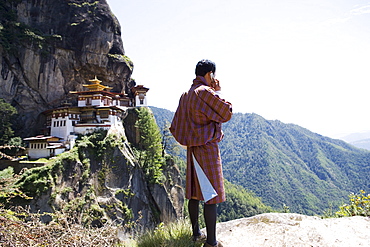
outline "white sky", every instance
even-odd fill
[[[370,85],[370,1],[358,0],[182,0],[107,0],[113,12],[121,23],[123,43],[126,55],[134,62],[134,71],[132,76],[136,82],[150,88],[147,99],[150,105],[175,111],[182,92],[188,90],[195,76],[194,72],[196,63],[204,57],[216,62],[216,78],[220,80],[223,93],[233,105],[234,112],[255,113],[267,119],[297,124],[319,134],[331,137],[338,137],[343,134],[370,130],[370,115],[368,110]]]

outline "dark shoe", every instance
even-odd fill
[[[218,241],[216,245],[211,245],[206,242],[203,246],[204,247],[223,247],[223,245],[219,242]]]
[[[201,233],[201,234],[197,236],[193,236],[193,241],[196,242],[205,242],[207,238],[205,234],[203,233]]]

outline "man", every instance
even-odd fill
[[[230,120],[232,116],[232,104],[219,97],[218,93],[221,89],[220,82],[214,78],[216,68],[215,63],[209,60],[202,60],[197,63],[195,72],[196,76],[190,89],[181,96],[180,101],[170,128],[171,133],[180,144],[187,147],[186,195],[189,200],[188,208],[193,231],[193,240],[196,241],[205,237],[201,232],[198,224],[199,208],[199,202],[204,200],[204,216],[207,234],[206,242],[203,247],[222,246],[216,239],[216,231],[217,209],[216,204],[226,201],[224,186],[221,159],[218,144],[223,138],[223,134],[221,128],[221,124]],[[216,194],[206,198],[203,182],[210,182]],[[200,176],[204,172],[206,179]]]

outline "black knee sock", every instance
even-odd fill
[[[188,208],[191,224],[192,224],[193,236],[198,236],[201,234],[199,226],[198,217],[199,219],[199,200],[191,199],[190,199],[188,203]]]
[[[217,205],[215,204],[204,204],[204,217],[206,226],[207,234],[207,240],[208,244],[214,245],[217,244],[216,235],[216,231],[217,211]]]

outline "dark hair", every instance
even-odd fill
[[[215,63],[210,60],[206,59],[203,59],[197,63],[195,71],[196,76],[205,76],[208,72],[212,71],[214,74],[216,70],[216,66]]]

